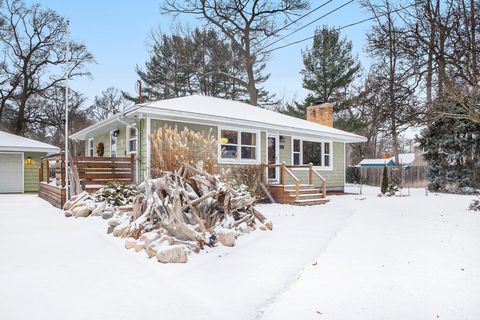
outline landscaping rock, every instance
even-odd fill
[[[125,244],[125,248],[127,249],[131,249],[135,247],[137,241],[135,241],[137,240],[131,237],[130,237],[126,239]]]
[[[154,241],[160,238],[160,235],[156,232],[147,232],[143,234],[142,234],[139,239],[140,240],[145,242],[145,247],[147,247]]]
[[[96,207],[91,213],[92,216],[101,216],[104,211],[105,207],[105,203],[104,202],[100,202]]]
[[[270,220],[266,220],[264,223],[264,225],[268,230],[272,230],[273,228],[273,224]]]
[[[242,223],[238,226],[238,230],[242,233],[247,234],[251,232],[250,227],[248,227],[248,225],[244,222]]]
[[[113,211],[107,211],[105,210],[102,214],[102,218],[105,219],[109,219],[113,217]]]
[[[233,230],[225,228],[222,228],[217,231],[217,237],[220,243],[222,243],[222,245],[229,247],[233,247],[235,243],[236,236],[236,232]]]
[[[118,237],[120,236],[128,229],[129,225],[127,224],[121,224],[114,227],[113,232],[113,236]]]
[[[65,217],[71,217],[73,215],[72,211],[68,210],[66,210],[65,212],[64,210]]]
[[[75,217],[88,217],[90,214],[90,209],[86,206],[81,206],[83,207],[76,208],[74,209],[74,213]]]
[[[157,253],[156,256],[159,262],[164,263],[186,263],[187,261],[187,250],[184,246],[180,245],[171,245],[173,246],[168,246],[160,248]]]
[[[145,247],[145,243],[146,242],[140,240],[136,241],[136,243],[134,247],[135,251],[138,252],[144,249]]]
[[[152,242],[150,245],[146,246],[146,251],[148,256],[151,257],[155,256],[160,249],[167,246],[175,244],[174,243],[174,239],[171,237],[166,235]]]

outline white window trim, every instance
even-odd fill
[[[92,137],[93,138],[89,138],[87,144],[88,156],[93,157],[95,154],[94,142],[94,138]],[[92,146],[90,149],[90,142],[92,142]],[[91,151],[93,152],[90,152]]]
[[[218,139],[217,150],[217,159],[219,164],[261,164],[260,154],[260,150],[261,148],[260,144],[261,132],[258,130],[246,129],[235,127],[223,127],[219,126],[217,134]],[[221,130],[226,130],[237,131],[238,140],[237,147],[237,159],[226,159],[221,157]],[[256,133],[255,155],[255,159],[241,159],[241,146],[242,148],[241,139],[241,132],[252,133]]]
[[[112,134],[113,132],[117,130],[118,129],[115,129],[110,131],[110,147],[109,154],[110,152],[110,157],[114,157],[112,155],[112,149],[113,151],[112,144],[112,137],[116,139],[115,148],[115,157],[118,157],[118,135],[117,137],[113,137]]]
[[[138,136],[139,138],[138,129],[136,126],[127,126],[126,131],[126,146],[127,154],[136,154],[138,150],[138,145],[139,141]],[[133,127],[136,131],[136,136],[135,138],[136,142],[136,146],[137,150],[133,151],[130,150],[130,141],[134,139],[130,139],[130,131]]]
[[[291,162],[293,165],[293,140],[301,140],[300,147],[300,165],[303,165],[303,141],[317,142],[322,143],[321,161],[324,163],[325,149],[324,143],[330,143],[330,166],[313,166],[313,169],[320,171],[333,171],[333,140],[320,139],[304,138],[305,137],[291,136]],[[293,168],[296,170],[310,170],[307,168]]]

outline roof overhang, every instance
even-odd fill
[[[263,121],[253,121],[221,116],[215,116],[194,112],[186,112],[144,105],[137,105],[128,110],[101,121],[72,135],[71,138],[77,140],[85,140],[88,135],[95,135],[96,133],[105,132],[105,129],[113,130],[122,124],[134,124],[136,119],[147,117],[171,121],[190,122],[208,125],[222,126],[222,125],[248,128],[265,131],[272,133],[308,138],[327,139],[348,143],[358,143],[368,141],[365,137],[342,131],[333,133],[288,126],[274,124]]]
[[[36,152],[55,153],[60,152],[60,148],[52,148],[32,147],[18,147],[12,146],[4,147],[0,146],[0,152]]]

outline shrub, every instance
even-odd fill
[[[166,125],[150,135],[150,140],[152,153],[151,168],[153,176],[157,176],[164,171],[174,171],[179,169],[184,162],[195,166],[201,162],[203,169],[209,173],[215,173],[217,161],[216,151],[217,141],[210,130],[207,135],[203,132],[195,132],[185,127],[182,131],[178,132],[177,127],[173,128]]]
[[[384,166],[383,171],[383,173],[381,185],[381,192],[382,194],[386,194],[389,190],[389,186],[388,171],[387,166]]]
[[[259,197],[265,193],[261,186],[262,180],[264,176],[264,170],[262,166],[256,165],[242,165],[240,166],[234,166],[230,167],[228,171],[228,175],[232,178],[231,180],[226,177],[233,185],[239,187],[243,185],[250,194],[255,197]]]
[[[474,199],[470,204],[468,209],[474,211],[480,211],[480,198],[478,199]]]

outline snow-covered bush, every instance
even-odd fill
[[[480,198],[478,199],[474,199],[470,204],[468,209],[474,211],[480,211]]]
[[[107,204],[115,206],[120,206],[128,204],[132,202],[134,197],[140,192],[137,186],[133,185],[126,185],[118,182],[114,182],[98,190],[94,195],[95,201],[100,202],[104,202]]]

